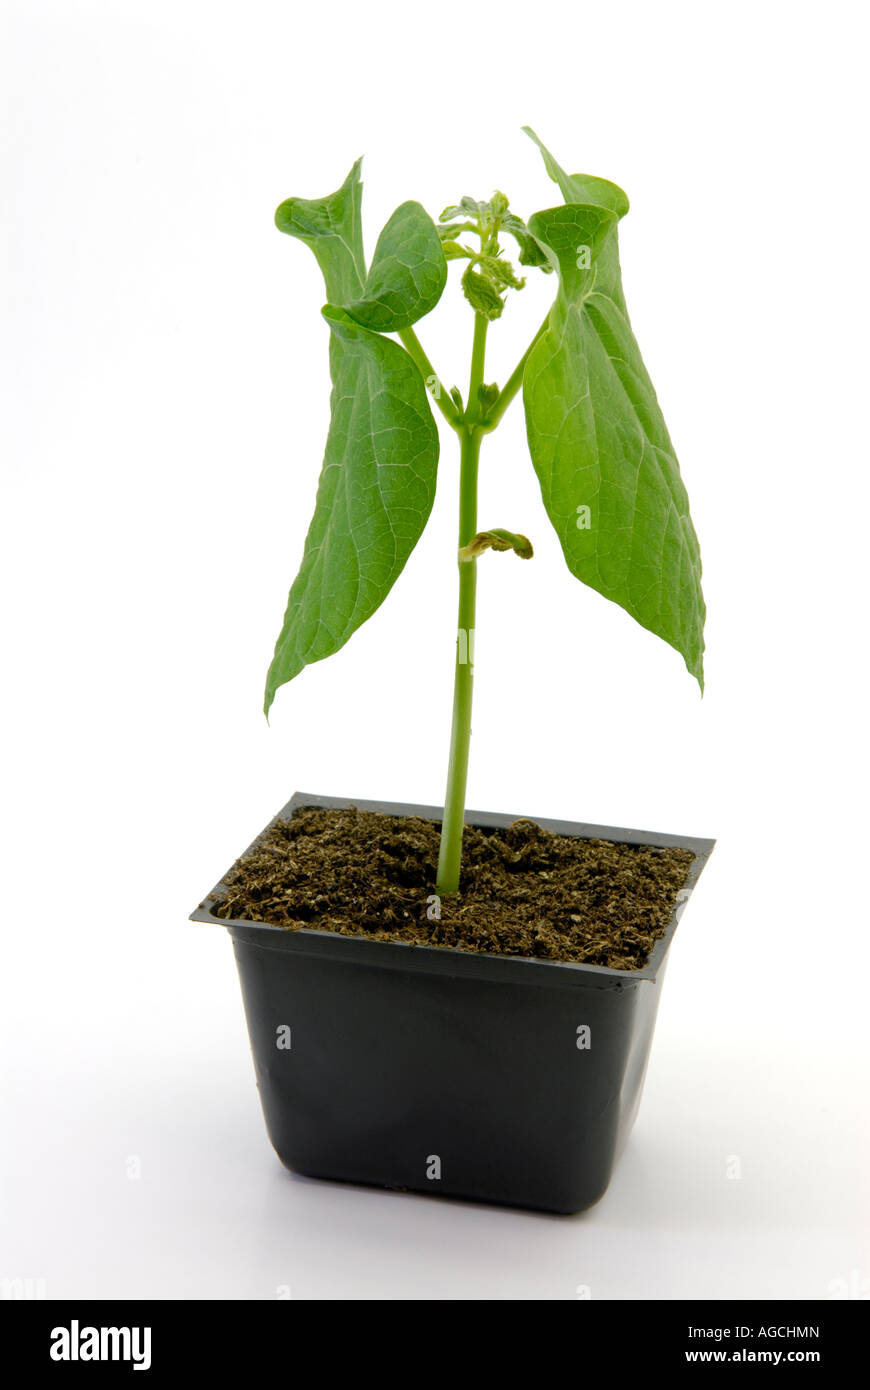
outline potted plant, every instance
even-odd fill
[[[533,547],[522,532],[478,525],[477,482],[481,447],[522,389],[531,460],[570,572],[673,646],[701,685],[704,609],[699,551],[673,447],[629,324],[620,279],[616,226],[629,208],[623,190],[603,179],[565,173],[531,131],[564,202],[521,221],[500,192],[485,201],[464,198],[434,222],[417,202],[402,203],[381,232],[368,270],[362,252],[360,162],[336,193],[318,200],[289,199],[276,212],[277,227],[312,248],[326,283],[332,388],[331,421],[313,518],[267,678],[265,705],[308,664],[335,653],[385,599],[423,530],[434,500],[439,444],[433,404],[459,439],[458,611],[452,732],[444,809],[296,794],[192,916],[226,926],[234,941],[257,1077],[270,1138],[287,1166],[312,1175],[573,1213],[602,1196],[639,1104],[668,948],[684,905],[713,846],[710,840],[465,811],[470,736],[477,566],[492,550],[531,560]],[[524,281],[506,254],[506,237],[516,246],[520,268],[553,277],[553,308],[502,388],[486,381],[485,354],[488,329]],[[474,315],[468,391],[446,390],[414,331],[445,290],[449,260],[462,262],[461,288]]]

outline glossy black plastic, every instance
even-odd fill
[[[639,1106],[668,951],[681,911],[715,843],[705,840],[535,818],[556,833],[638,844],[689,848],[696,857],[668,928],[642,970],[629,971],[367,940],[308,929],[293,931],[215,917],[211,910],[220,884],[191,917],[226,927],[233,939],[260,1096],[269,1136],[281,1160],[291,1169],[313,1176],[568,1213],[588,1208],[604,1193]],[[437,808],[296,794],[278,816],[286,818],[299,806],[346,807],[441,820]],[[507,826],[516,816],[468,812],[467,822],[483,827]]]

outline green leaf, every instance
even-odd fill
[[[474,235],[479,235],[479,230],[477,226],[470,223],[464,222],[459,224],[451,223],[444,225],[437,225],[438,234],[442,241],[449,241],[454,239],[459,235],[463,233],[468,233]]]
[[[341,188],[331,195],[317,200],[288,199],[278,207],[274,218],[279,230],[302,241],[312,249],[323,273],[326,284],[327,298],[334,303],[345,303],[362,295],[365,278],[365,266],[362,237],[361,206],[362,186],[360,176],[362,160],[357,160]]]
[[[489,204],[481,202],[467,196],[463,196],[459,204],[446,207],[439,216],[439,222],[449,222],[461,217],[477,219],[485,215],[489,210]]]
[[[523,221],[514,214],[508,213],[502,220],[502,228],[510,234],[516,241],[520,249],[519,261],[521,265],[537,267],[548,273],[553,270],[543,249],[531,234]]]
[[[491,281],[469,266],[462,276],[462,285],[465,295],[475,312],[483,315],[491,321],[500,317],[504,307],[503,301]]]
[[[524,371],[523,390],[529,447],[548,515],[558,535],[568,567],[576,577],[625,609],[641,624],[677,649],[703,689],[703,626],[705,614],[699,549],[675,453],[652,385],[631,329],[621,286],[616,226],[628,201],[614,185],[580,176],[566,176],[552,160],[552,175],[566,190],[594,189],[598,204],[576,203],[534,214],[528,226],[559,273],[559,290],[546,329],[531,352]]]
[[[350,301],[341,301],[348,314],[357,322],[370,329],[381,332],[391,332],[408,327],[433,309],[444,289],[447,279],[447,267],[439,236],[434,223],[419,203],[410,201],[401,205],[392,215],[380,235],[362,295]]]
[[[495,255],[479,255],[476,259],[476,263],[491,281],[497,289],[506,288],[522,289],[525,285],[525,279],[517,276],[511,264]]]
[[[591,204],[607,208],[621,218],[629,211],[629,200],[624,191],[610,181],[583,174],[567,175],[530,127],[523,127],[523,131],[532,139],[541,152],[547,173],[558,185],[566,203],[581,204]]]
[[[532,558],[534,553],[531,542],[524,535],[498,528],[477,533],[470,542],[459,550],[460,561],[471,561],[488,549],[498,552],[512,551],[525,560]]]
[[[331,328],[332,415],[314,514],[307,537],[301,567],[290,591],[284,622],[267,678],[265,708],[267,714],[277,690],[309,664],[337,652],[359,626],[377,610],[403,568],[428,519],[434,499],[439,439],[420,372],[401,346],[358,325],[343,311],[327,305],[323,312]]]

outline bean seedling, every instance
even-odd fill
[[[532,558],[527,536],[501,527],[478,529],[478,473],[482,442],[498,425],[515,396],[522,390],[529,450],[544,502],[571,574],[620,606],[682,654],[689,671],[703,687],[703,602],[699,548],[673,446],[630,325],[621,284],[616,227],[630,206],[622,189],[604,179],[566,173],[529,129],[564,200],[521,221],[499,191],[486,202],[464,197],[434,221],[417,201],[404,202],[388,219],[366,270],[362,242],[360,160],[337,192],[319,200],[288,199],[276,210],[277,227],[311,247],[325,279],[327,302],[322,311],[330,329],[331,419],[314,512],[266,683],[266,713],[278,689],[307,665],[335,653],[384,601],[423,531],[433,506],[440,443],[432,403],[459,438],[458,610],[452,729],[436,891],[443,896],[458,892],[471,724],[477,564],[488,550]],[[489,326],[501,317],[507,297],[526,283],[504,251],[510,237],[521,269],[552,275],[556,294],[548,315],[502,388],[486,382],[485,353]],[[413,327],[436,306],[447,284],[449,261],[462,262],[461,287],[474,315],[467,394],[444,388]]]

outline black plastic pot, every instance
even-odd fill
[[[479,954],[220,919],[211,910],[222,884],[192,913],[192,920],[225,926],[233,939],[260,1096],[270,1138],[283,1164],[301,1174],[567,1213],[581,1211],[602,1197],[638,1110],[668,951],[684,904],[714,846],[713,841],[535,818],[555,833],[627,843],[690,849],[696,856],[671,920],[643,970],[620,971],[596,966]],[[299,806],[348,807],[441,820],[438,808],[296,794],[275,819],[288,817]],[[468,812],[466,822],[482,827],[507,827],[516,816]]]

